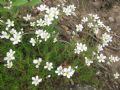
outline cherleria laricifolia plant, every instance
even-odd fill
[[[76,83],[82,82],[95,84],[97,82],[92,79],[96,76],[97,70],[93,65],[105,64],[109,65],[120,60],[120,58],[116,56],[106,56],[104,53],[104,48],[108,46],[112,42],[111,29],[109,26],[107,26],[101,21],[99,16],[95,14],[89,14],[82,18],[80,22],[76,26],[75,24],[75,29],[70,31],[70,39],[66,40],[61,38],[61,31],[55,27],[60,27],[59,24],[60,20],[65,16],[69,17],[77,15],[75,14],[76,7],[73,5],[60,5],[52,7],[42,4],[33,7],[27,6],[31,2],[24,2],[24,0],[21,0],[21,4],[16,2],[17,0],[6,2],[3,0],[2,4],[5,11],[1,11],[0,25],[0,51],[3,57],[1,61],[2,63],[0,66],[0,82],[2,82],[0,88],[6,90],[33,90],[42,87],[46,88],[48,87],[50,88],[55,87],[55,84],[62,80],[63,85],[70,82],[71,80]],[[119,74],[116,70],[115,72],[111,73],[115,79],[119,79]],[[34,14],[34,11],[37,11],[37,14]],[[9,3],[7,7],[5,3]],[[34,2],[34,0],[31,1]]]

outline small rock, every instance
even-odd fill
[[[113,17],[110,17],[108,18],[110,22],[114,22],[115,21]]]

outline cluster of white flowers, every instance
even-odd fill
[[[102,41],[100,45],[99,43],[97,47],[97,52],[99,55],[97,56],[98,62],[105,62],[105,59],[109,59],[107,57],[102,54],[101,54],[105,46],[108,46],[111,41],[112,43],[112,36],[108,33],[110,33],[111,29],[109,26],[105,26],[103,22],[101,21],[99,16],[97,14],[93,15],[95,14],[88,14],[87,16],[82,18],[81,23],[81,24],[76,25],[76,30],[74,31],[78,32],[82,32],[85,27],[85,30],[87,25],[88,28],[87,29],[89,28],[90,31],[91,29],[96,36],[99,35],[101,36],[97,37],[98,38]],[[77,43],[75,50],[74,48],[75,53],[80,54],[80,52],[87,51],[87,49],[86,45],[81,43]],[[111,56],[110,58],[109,56],[110,62],[115,62],[120,60],[118,59],[120,58],[116,57]],[[92,63],[94,62],[85,57],[85,62],[87,66],[90,66],[91,62]],[[74,35],[78,34],[74,32]]]
[[[29,42],[33,45],[31,46],[35,46],[38,40],[39,43],[43,41],[41,40],[47,41],[50,37],[50,33],[47,32],[47,31],[40,29],[35,31],[36,37],[37,38],[31,38]]]
[[[63,67],[61,66],[59,66],[55,72],[56,73],[59,75],[57,76],[62,75],[63,75]]]
[[[84,24],[88,24],[86,25],[91,29],[93,29],[95,34],[97,34],[99,31],[100,26],[104,26],[100,20],[98,16],[99,15],[90,14],[89,13],[87,17],[83,17],[81,21],[83,25]]]
[[[76,54],[79,54],[84,51],[87,51],[87,46],[86,45],[81,43],[77,43],[76,46],[76,48],[74,50]]]
[[[15,29],[12,33],[11,31],[12,37],[10,39],[13,43],[15,45],[19,43],[20,41],[21,43],[22,36],[22,32],[17,32]]]
[[[38,8],[37,6],[37,10],[42,11],[44,11],[48,9],[49,7],[44,4],[41,4]]]
[[[41,81],[42,83],[42,78],[38,78],[40,77],[37,75],[38,76],[32,77],[32,85],[33,83],[36,87]]]
[[[75,71],[74,68],[73,70],[71,66],[67,67],[69,68],[64,68],[63,71],[63,76],[66,76],[67,78],[71,78],[73,75]]]
[[[104,35],[103,33],[101,38],[102,40],[102,44],[99,44],[98,47],[98,54],[101,50],[102,52],[104,47],[109,45],[110,42],[112,42],[112,36],[108,35],[110,34],[104,33]]]
[[[76,25],[76,32],[82,32],[84,28],[84,25],[89,27],[89,30],[93,30],[94,34],[98,35],[99,29],[100,31],[102,27],[103,28],[108,32],[103,33],[101,37],[102,43],[103,44],[99,44],[97,48],[98,48],[98,56],[96,53],[98,61],[99,62],[106,62],[104,61],[108,58],[99,52],[103,50],[103,48],[109,44],[109,42],[112,42],[112,36],[111,36],[107,33],[110,33],[111,29],[109,26],[105,26],[103,22],[102,22],[98,16],[99,15],[89,14],[88,17],[83,17],[80,24]],[[35,21],[30,22],[30,25],[32,27],[36,26],[41,28],[43,26],[50,26],[55,19],[58,19],[61,11],[58,7],[50,7],[44,4],[41,4],[37,9],[38,11],[43,12],[45,13],[44,17],[40,18]],[[0,38],[5,39],[3,38],[8,39],[11,41],[12,41],[13,45],[20,43],[22,38],[23,32],[22,30],[18,32],[18,31],[14,29],[14,21],[7,19],[6,26],[6,31],[2,31],[0,37]],[[51,34],[47,32],[48,31],[41,29],[39,29],[34,32],[34,33],[36,37],[35,38],[31,37],[29,42],[34,46],[39,42],[46,41],[50,38]],[[67,78],[71,78],[74,75],[75,71],[71,66],[65,67],[59,66],[55,72],[59,76],[61,75],[67,77]],[[16,52],[11,49],[7,52],[6,56],[4,59],[7,63],[4,65],[8,68],[10,68],[13,66],[13,62],[11,62],[15,59],[14,55],[15,53]],[[75,11],[76,7],[74,5],[70,5],[68,6],[64,6],[62,7],[62,11],[65,15],[69,16],[70,15],[75,15]],[[77,42],[74,51],[75,54],[79,54],[82,52],[87,51],[87,47],[88,48],[86,44],[80,43]],[[37,76],[33,77],[32,78],[32,85],[33,83],[36,87],[41,81],[42,83],[42,78],[39,78],[38,74]],[[33,60],[33,64],[35,64],[35,67],[38,69],[42,61],[42,58],[38,58]],[[49,71],[51,71],[53,68],[53,63],[51,62],[46,62],[44,69],[46,69]],[[31,21],[32,17],[31,14],[27,14],[27,15],[23,17],[24,20],[28,22],[29,21]],[[111,55],[109,58],[110,60],[110,62],[114,62],[119,61],[119,58]],[[88,67],[89,66],[94,62],[86,57],[85,58],[85,63]],[[115,73],[114,76],[116,80],[119,76],[119,73]],[[57,40],[57,38],[54,38],[53,42],[55,43]],[[52,75],[48,75],[47,78],[50,78],[51,76]],[[79,66],[74,67],[77,69],[78,67]],[[73,32],[75,36],[75,34],[77,33]]]
[[[37,37],[39,37],[45,41],[47,41],[47,40],[50,36],[50,34],[44,30],[40,29],[42,30],[38,29],[40,30],[36,30],[35,35],[36,33]]]
[[[56,73],[59,75],[57,76],[62,75],[68,77],[66,78],[71,78],[73,75],[75,71],[74,68],[73,70],[71,66],[70,66],[66,68],[64,68],[61,66],[59,66],[55,72]]]
[[[104,24],[100,19],[100,18],[97,14],[93,15],[95,14],[88,14],[88,16],[82,18],[81,22],[83,27],[84,24],[86,24],[85,27],[87,25],[89,28],[93,30],[96,35],[97,35],[100,30],[104,28],[108,33],[109,31],[110,33],[111,29],[109,26],[105,26]],[[76,29],[80,31],[82,30],[78,29]],[[80,26],[79,25],[79,27],[80,27]],[[82,28],[81,27],[81,29],[82,29]]]
[[[91,30],[93,30],[94,34],[98,35],[96,34],[98,34],[100,30],[103,30],[102,32],[104,32],[104,30],[104,28],[107,32],[103,33],[101,36],[102,44],[99,44],[98,47],[98,53],[101,53],[99,52],[104,50],[102,49],[110,43],[108,42],[112,42],[112,36],[111,36],[107,33],[110,33],[111,29],[109,26],[105,26],[103,22],[101,21],[99,16],[96,14],[97,15],[92,14],[88,14],[88,16],[82,18],[81,23],[81,24],[76,25],[76,31],[79,32],[83,31],[85,25],[86,28],[86,24],[90,29]],[[74,48],[75,53],[80,54],[80,52],[87,51],[87,49],[86,45],[81,43],[77,43],[77,45],[75,49]],[[102,54],[99,55],[101,56],[97,56],[98,62],[105,62],[105,60],[107,57]],[[90,66],[91,62],[92,63],[94,62],[92,61],[87,58],[85,58],[85,62],[87,66]],[[115,59],[114,57],[114,60],[119,60],[117,58]]]
[[[118,56],[114,56],[112,54],[109,58],[110,62],[118,62],[120,59]]]
[[[59,7],[50,7],[44,4],[41,4],[41,5],[37,7],[37,8],[38,11],[42,12],[44,11],[46,13],[43,18],[40,18],[35,21],[30,22],[30,26],[32,27],[36,26],[40,27],[39,26],[41,27],[44,26],[48,25],[47,26],[51,25],[54,20],[57,19],[58,19],[58,17],[60,14],[60,9],[57,8]],[[35,33],[36,37],[34,38],[32,37],[29,42],[33,45],[31,46],[35,46],[37,42],[41,42],[43,41],[41,40],[46,41],[50,38],[50,33],[49,33],[45,30],[39,29],[35,31]],[[73,75],[75,71],[70,67],[72,66],[67,67],[69,68],[64,68],[62,71],[64,72],[62,73],[61,71],[61,74],[59,73],[60,71],[58,72],[58,76],[59,74],[65,76],[68,78],[69,78]],[[76,7],[74,5],[70,5],[67,7],[63,7],[63,11],[67,16],[70,15],[75,15],[75,13],[74,12]],[[43,80],[37,76],[36,77],[32,77],[33,82],[31,83],[34,84],[36,86]],[[44,69],[48,69],[46,70],[51,71],[53,68],[53,63],[51,62],[46,62],[46,66],[45,64]],[[40,64],[42,61],[42,59],[40,58],[36,59],[34,59],[33,62],[36,66],[34,67],[39,68]],[[31,15],[26,14],[28,15],[26,16],[25,16],[22,18],[26,21],[30,21],[31,19]],[[55,37],[53,41],[54,43],[57,42],[57,38]],[[50,75],[49,75],[45,78],[49,78],[52,76]],[[4,35],[4,36],[8,37],[5,35]],[[57,69],[58,70],[60,67]],[[61,67],[62,69],[62,66]]]
[[[37,22],[37,26],[44,26],[48,25],[48,26],[52,24],[52,21],[54,21],[54,19],[57,19],[59,14],[61,14],[58,12],[60,12],[58,8],[56,7],[49,7],[44,4],[42,4],[38,7],[36,8],[40,11],[45,11],[46,14],[45,15],[43,19],[41,18],[38,20],[37,20],[36,24]]]
[[[75,15],[75,11],[76,7],[74,5],[70,5],[66,7],[63,7],[63,11],[67,16],[71,15]]]
[[[44,68],[49,70],[49,72],[52,68],[53,70],[53,63],[51,62],[46,62],[46,66],[45,64]]]
[[[73,12],[75,12],[75,8],[77,8],[73,5],[70,5],[66,7],[65,8],[64,6],[62,11],[57,7],[48,7],[47,5],[43,4],[41,4],[38,8],[37,6],[37,10],[42,12],[43,11],[46,13],[44,17],[45,18],[40,18],[40,19],[36,21],[37,26],[46,26],[47,24],[47,26],[51,25],[54,20],[57,19],[58,19],[58,18],[60,14],[60,12],[64,12],[67,16],[70,15],[76,14]]]
[[[33,62],[36,66],[34,67],[39,68],[40,65],[42,61],[42,58],[37,58],[39,59],[34,59]]]
[[[37,74],[35,77],[32,77],[32,85],[33,83],[36,87],[41,81],[42,83],[42,78],[39,78]],[[42,58],[37,58],[39,59],[34,59],[33,62],[33,64],[37,65],[34,67],[39,68],[40,65],[42,61]],[[53,70],[53,63],[51,62],[46,62],[46,66],[45,64],[44,69],[48,69],[50,71],[52,68]],[[50,78],[51,76],[52,75],[47,75],[46,79],[47,78]]]
[[[13,45],[15,45],[19,43],[20,42],[21,42],[23,32],[22,28],[20,32],[16,32],[18,31],[13,28],[14,26],[14,21],[11,21],[9,18],[6,23],[7,27],[6,25],[6,31],[2,31],[0,37],[0,38],[4,39],[2,38],[9,39],[11,42],[12,40]]]
[[[103,36],[102,37],[103,45],[102,43],[103,47],[108,45],[109,42],[112,42],[112,36],[108,35],[110,34],[105,33],[101,35]]]
[[[85,62],[87,66],[89,66],[94,62],[86,57],[85,58]]]
[[[14,55],[15,53],[16,52],[11,49],[9,51],[9,52],[6,53],[6,57],[4,57],[4,59],[6,62],[5,66],[8,68],[11,68],[13,65],[12,61],[15,59]]]

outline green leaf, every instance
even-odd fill
[[[26,0],[13,0],[13,4],[11,5],[16,6],[21,6],[26,4],[27,3],[29,2]]]
[[[8,10],[2,7],[0,7],[0,12],[1,14],[8,11]]]
[[[4,0],[0,0],[0,4],[5,4],[5,1]]]
[[[13,2],[13,6],[23,6],[21,5],[33,6],[41,3],[41,0],[29,0],[31,1],[25,0],[14,0]]]
[[[32,6],[36,5],[41,3],[41,0],[30,0],[27,4],[27,5]]]

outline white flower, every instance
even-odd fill
[[[71,66],[70,66],[66,68],[64,68],[61,66],[59,66],[55,72],[56,73],[59,75],[57,76],[62,75],[68,77],[66,78],[71,78],[73,75],[75,71],[74,68],[73,70]]]
[[[112,56],[112,54],[109,58],[111,62],[116,62],[120,60],[117,56]]]
[[[52,22],[54,19],[54,18],[53,14],[47,14],[49,15],[45,15],[44,20],[44,24],[46,20],[50,21],[52,24]]]
[[[13,64],[13,62],[12,61],[8,61],[4,66],[8,68],[12,68]]]
[[[62,75],[63,75],[63,70],[62,66],[59,66],[55,72],[56,73],[59,75],[57,76]]]
[[[45,11],[45,10],[49,9],[48,6],[44,5],[46,4],[41,4],[38,8],[37,6],[37,10],[41,11]]]
[[[42,33],[41,34],[41,38],[45,40],[46,42],[47,40],[50,36],[50,34],[45,31]]]
[[[48,25],[47,26],[51,25],[53,20],[54,20],[53,16],[49,15],[45,15],[44,20],[44,25]]]
[[[9,51],[9,52],[6,53],[6,57],[3,59],[8,62],[14,60],[16,58],[14,56],[15,52],[15,50],[14,52],[11,48]]]
[[[100,17],[96,14],[97,15],[92,15],[94,19],[94,20],[98,20]]]
[[[26,21],[32,20],[31,19],[31,14],[28,14],[22,18]]]
[[[83,19],[81,21],[84,23],[88,22],[88,17],[83,17]]]
[[[36,42],[34,38],[32,38],[31,37],[30,42],[32,45],[33,46],[35,46]]]
[[[106,31],[109,32],[111,31],[111,28],[109,26],[105,26]]]
[[[37,37],[40,37],[41,35],[42,32],[43,34],[43,30],[39,30],[41,29],[37,30],[36,29],[35,35],[36,33]]]
[[[73,36],[76,35],[76,32],[74,31],[72,31]]]
[[[9,52],[6,53],[6,57],[4,57],[4,59],[6,62],[6,64],[4,66],[8,67],[6,68],[11,68],[13,65],[12,60],[16,59],[15,58],[14,56],[15,52],[15,50],[14,52],[11,48],[9,51]]]
[[[52,68],[53,70],[53,63],[49,62],[46,62],[46,66],[44,66],[44,68],[49,70],[49,72]]]
[[[74,5],[70,5],[66,7],[63,7],[63,11],[67,16],[71,15],[75,15],[75,11],[76,7]]]
[[[85,62],[87,66],[90,66],[93,62],[94,61],[90,60],[86,57],[85,58]]]
[[[5,30],[8,31],[9,29],[10,28],[6,26]]]
[[[96,52],[92,51],[94,52],[91,54],[96,55]]]
[[[63,71],[63,76],[66,76],[67,78],[71,78],[73,75],[75,71],[75,70],[70,67],[72,66],[67,67],[69,68],[64,68]]]
[[[88,27],[91,28],[94,26],[93,23],[88,23]]]
[[[44,26],[44,21],[41,19],[40,19],[36,21],[38,27],[39,26]]]
[[[75,66],[75,69],[79,68],[77,67],[79,66]]]
[[[36,68],[40,68],[39,67],[42,61],[42,58],[37,58],[39,59],[34,59],[33,62],[36,66]]]
[[[20,32],[18,32],[12,35],[14,36],[9,39],[13,42],[14,46],[15,45],[19,43],[20,42],[21,42],[22,37],[22,33]]]
[[[118,79],[120,75],[119,74],[117,71],[114,75],[114,78],[117,79]]]
[[[102,35],[103,46],[109,45],[107,44],[110,42],[112,42],[112,36],[108,35],[110,34],[105,33],[103,34]]]
[[[76,31],[78,32],[83,30],[83,25],[81,24],[77,25],[76,26]]]
[[[46,42],[48,38],[49,40],[50,34],[47,32],[42,30],[38,30],[34,33],[38,36],[36,37],[41,37],[41,39],[45,40]]]
[[[33,83],[36,87],[41,81],[42,83],[42,78],[39,78],[37,75],[36,77],[32,77],[32,85]]]
[[[12,34],[18,33],[17,32],[13,27],[10,31],[11,35]]]
[[[10,37],[10,36],[7,32],[3,31],[0,33],[3,35],[0,35],[0,39],[1,38],[9,39]]]
[[[99,54],[101,55],[97,56],[98,62],[105,62],[106,56],[102,55],[104,54]]]
[[[97,21],[98,26],[103,27],[104,27],[104,25],[102,21],[98,20]]]
[[[75,50],[74,48],[75,53],[80,54],[80,52],[87,51],[87,46],[86,45],[81,43],[77,43]]]
[[[98,52],[103,51],[103,46],[99,44],[97,48],[98,48]]]
[[[53,42],[55,42],[53,43],[57,42],[57,38],[54,38]]]
[[[52,76],[50,75],[49,75],[45,78],[50,78]]]
[[[30,22],[30,26],[34,27],[36,23],[34,22]]]
[[[8,18],[6,23],[8,28],[9,27],[13,27],[14,25],[14,21],[12,21],[9,19]]]
[[[48,15],[49,16],[53,17],[51,18],[56,18],[57,20],[59,13],[59,12],[58,8],[54,7],[50,7],[52,8],[46,10],[46,12]]]

